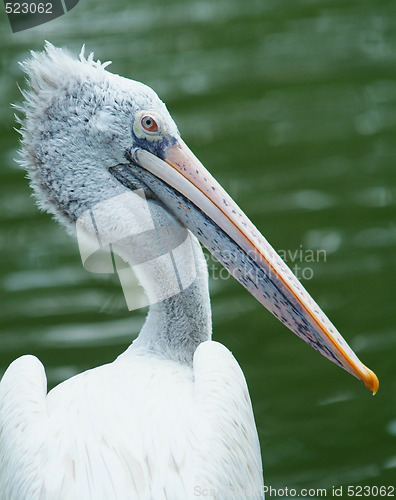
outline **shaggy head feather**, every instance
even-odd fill
[[[26,101],[15,109],[22,112],[25,117],[17,119],[21,125],[22,145],[19,162],[26,170],[40,207],[53,214],[71,230],[74,222],[80,214],[97,204],[126,190],[107,172],[110,167],[126,162],[127,153],[138,139],[134,136],[133,127],[138,112],[145,111],[154,111],[160,115],[166,125],[168,137],[177,135],[177,128],[164,105],[153,90],[143,84],[106,71],[109,62],[94,61],[92,54],[85,58],[83,48],[78,59],[63,49],[57,48],[47,42],[43,52],[32,52],[30,58],[20,64],[27,75],[28,89],[21,91]],[[149,150],[157,146],[146,140],[145,148]]]

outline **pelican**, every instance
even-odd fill
[[[29,83],[21,106],[22,166],[26,169],[39,206],[55,216],[71,233],[112,246],[113,252],[134,271],[151,304],[143,329],[130,347],[113,362],[75,375],[47,393],[44,367],[36,357],[26,354],[10,364],[0,384],[0,499],[5,500],[183,500],[204,497],[223,499],[264,498],[263,477],[260,449],[250,398],[242,370],[228,348],[211,340],[212,330],[207,267],[200,244],[205,246],[252,295],[292,331],[333,362],[362,381],[375,394],[379,380],[359,359],[262,235],[184,143],[165,105],[151,88],[109,72],[104,64],[81,52],[79,58],[48,43],[43,52],[34,53],[22,65]]]

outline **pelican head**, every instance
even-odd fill
[[[358,378],[374,393],[378,390],[378,380],[374,373],[361,363],[334,326],[253,224],[183,142],[176,125],[166,107],[153,90],[145,85],[113,74],[106,70],[107,63],[103,64],[81,53],[79,60],[48,43],[43,53],[32,53],[31,58],[22,64],[30,83],[30,88],[24,92],[25,102],[21,109],[25,115],[22,125],[22,164],[27,170],[40,205],[53,214],[72,231],[81,215],[107,200],[112,200],[128,191],[142,189],[148,202],[154,206],[164,220],[191,232],[229,271],[240,283],[286,326],[323,355]],[[120,239],[127,224],[126,209],[136,213],[137,207],[119,203],[111,205],[107,218],[107,231],[119,233]]]
[[[27,92],[23,91],[26,101],[21,109],[26,116],[22,129],[22,164],[26,169],[40,206],[54,215],[72,231],[75,222],[82,213],[96,204],[123,192],[123,188],[109,170],[116,165],[129,163],[134,151],[139,148],[162,158],[168,147],[176,143],[179,137],[176,126],[165,106],[152,89],[145,85],[113,74],[105,70],[108,63],[93,60],[93,54],[85,58],[83,48],[78,61],[64,50],[56,48],[47,42],[45,52],[32,54],[31,59],[21,63],[29,78],[30,88]]]

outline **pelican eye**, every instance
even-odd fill
[[[158,132],[158,125],[154,118],[150,115],[146,115],[141,118],[141,125],[143,129],[147,132],[151,133],[155,133]]]

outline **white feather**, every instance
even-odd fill
[[[60,499],[65,500],[160,500],[165,499],[180,500],[197,498],[197,493],[207,490],[218,493],[212,498],[242,498],[242,491],[262,491],[262,475],[259,444],[246,383],[241,370],[231,353],[219,343],[209,341],[201,344],[196,351],[192,368],[172,361],[129,353],[110,364],[84,372],[62,383],[46,395],[43,367],[32,355],[19,358],[8,369],[0,385],[0,490],[2,500]]]

